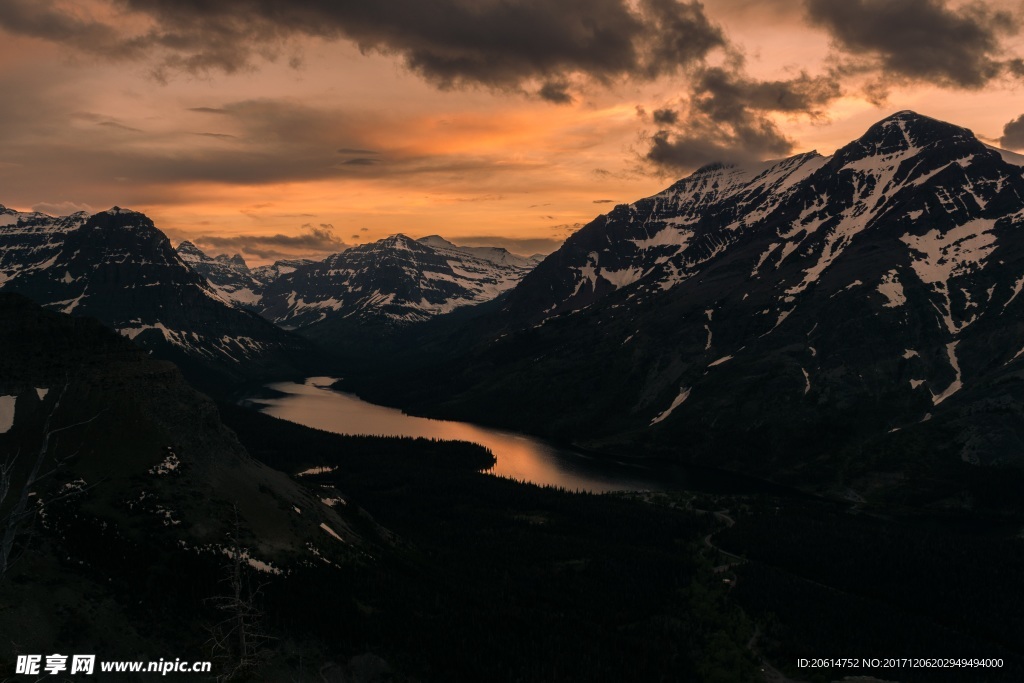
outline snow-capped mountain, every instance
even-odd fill
[[[219,295],[239,307],[259,312],[264,289],[272,282],[298,268],[315,263],[309,259],[289,259],[276,261],[272,264],[250,269],[242,256],[238,254],[231,256],[224,254],[210,257],[191,242],[186,240],[181,242],[176,249],[177,253],[188,266],[206,280]]]
[[[36,212],[19,212],[0,205],[0,285],[22,273],[27,273],[47,267],[59,251],[64,239],[68,233],[80,227],[89,216],[84,211],[59,218]]]
[[[813,152],[759,165],[705,167],[653,197],[618,207],[584,227],[517,285],[490,318],[473,350],[408,384],[386,382],[389,392],[404,385],[404,406],[452,415],[536,430],[598,446],[633,444],[661,453],[775,476],[805,474],[822,463],[844,462],[839,479],[872,462],[935,446],[923,460],[931,464],[939,451],[971,463],[1024,462],[1024,255],[1024,169],[978,141],[970,131],[910,112],[900,112],[871,127],[864,136],[826,157]]]
[[[21,245],[10,252],[20,259],[20,268],[8,268],[11,274],[2,286],[4,290],[18,292],[58,312],[95,317],[120,333],[188,367],[193,362],[208,369],[213,366],[235,378],[250,376],[266,364],[277,366],[285,356],[304,350],[304,343],[252,313],[237,309],[183,262],[162,232],[143,214],[116,207],[87,218],[80,215],[48,221],[33,214],[24,219],[8,219],[8,224],[0,226],[0,242]]]
[[[189,241],[182,241],[176,249],[177,254],[190,268],[203,277],[220,296],[240,307],[252,310],[257,309],[263,287],[266,283],[255,276],[239,253],[233,256],[221,255],[210,257]]]
[[[490,300],[512,288],[536,263],[498,248],[457,246],[435,235],[417,240],[399,234],[379,241],[354,247],[321,261],[301,266],[271,282],[264,291],[261,308],[265,317],[290,328],[303,327],[331,318],[382,321],[399,326],[421,321],[457,308]]]
[[[284,275],[288,274],[301,267],[315,263],[316,261],[312,259],[285,259],[276,261],[272,264],[253,268],[250,272],[255,279],[264,286]]]

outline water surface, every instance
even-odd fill
[[[314,428],[341,434],[414,437],[469,441],[482,445],[495,455],[497,462],[491,474],[542,485],[552,485],[574,490],[601,492],[616,490],[649,490],[666,488],[666,474],[638,465],[594,457],[552,445],[534,437],[465,423],[410,416],[397,409],[371,404],[353,395],[329,389],[335,379],[327,377],[310,377],[304,383],[284,382],[271,384],[267,387],[286,396],[273,398],[252,398],[245,401],[269,415]]]

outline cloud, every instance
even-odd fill
[[[563,243],[565,239],[549,238],[525,238],[498,236],[461,236],[451,240],[462,246],[491,246],[504,248],[511,252],[527,256],[538,254],[548,254],[559,248]]]
[[[327,255],[341,251],[350,246],[335,234],[334,226],[330,224],[321,224],[317,226],[305,223],[297,234],[273,234],[269,235],[249,234],[227,236],[205,235],[189,238],[193,243],[210,248],[219,253],[234,251],[254,255],[262,259],[272,259],[296,256]]]
[[[133,127],[111,120],[97,122],[97,125],[129,132],[139,133],[144,132],[140,129]]]
[[[1000,146],[1004,148],[1017,150],[1024,149],[1024,115],[1022,115],[1007,123],[1003,129],[1003,134],[999,141]]]
[[[542,99],[557,104],[569,104],[575,100],[569,92],[569,86],[568,82],[564,81],[551,82],[549,81],[542,86],[538,92],[538,96]]]
[[[654,122],[659,124],[672,125],[678,122],[679,115],[678,112],[671,109],[666,108],[654,111],[652,117]]]
[[[672,0],[507,0],[500,2],[385,0],[369,3],[316,0],[220,0],[213,2],[158,0],[90,0],[68,13],[62,0],[6,0],[0,7],[0,26],[10,32],[48,40],[108,59],[148,61],[157,80],[166,80],[178,72],[199,75],[214,71],[233,73],[251,70],[262,61],[286,58],[297,65],[296,44],[308,38],[351,41],[364,51],[399,56],[407,67],[441,88],[476,85],[527,92],[529,82],[541,83],[539,95],[551,101],[568,102],[567,73],[606,82],[623,78],[651,78],[675,73],[705,59],[710,52],[727,44],[723,32],[706,17],[701,2]]]
[[[615,200],[609,199],[599,199],[597,200],[593,200],[593,204],[597,204],[614,203]]]
[[[90,53],[104,52],[109,59],[140,59],[145,53],[142,45],[126,39],[116,27],[95,19],[83,16],[84,12],[68,12],[55,0],[4,0],[0,5],[0,26],[9,32],[59,43]]]
[[[1005,60],[1000,38],[1019,29],[1017,18],[1011,12],[995,10],[976,2],[954,7],[948,0],[806,0],[807,17],[811,23],[827,30],[837,46],[853,58],[846,66],[847,70],[879,69],[888,75],[943,86],[977,89],[1006,72],[1019,73],[1019,60]]]
[[[648,139],[648,148],[643,158],[658,168],[669,171],[687,171],[715,162],[736,163],[790,154],[795,143],[781,132],[770,116],[777,113],[818,117],[823,115],[824,108],[842,94],[839,84],[827,76],[812,77],[804,72],[788,80],[755,80],[744,75],[742,59],[737,57],[730,65],[700,69],[690,82],[688,97],[675,109],[666,107],[655,111],[650,120],[660,126]],[[640,110],[638,114],[646,118],[646,111]]]

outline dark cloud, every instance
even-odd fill
[[[220,133],[204,132],[199,132],[194,135],[219,139],[235,139],[237,136],[229,134]]]
[[[615,200],[609,199],[599,199],[597,200],[593,200],[593,204],[597,204],[614,203]]]
[[[569,91],[569,84],[564,81],[558,81],[556,82],[548,82],[543,85],[538,92],[538,96],[542,99],[557,104],[567,104],[572,103],[574,99]]]
[[[1003,129],[1003,134],[999,141],[1000,146],[1004,148],[1018,150],[1024,149],[1024,115],[1022,115],[1007,123]]]
[[[83,17],[82,13],[62,11],[58,3],[51,0],[4,0],[0,5],[0,27],[9,32],[55,42],[93,54],[102,52],[110,59],[139,59],[145,56],[144,45],[131,40],[125,40],[123,33],[113,26],[91,18]]]
[[[190,238],[197,245],[208,247],[219,253],[240,251],[264,259],[272,259],[300,255],[326,255],[344,250],[349,246],[335,234],[333,224],[321,224],[317,226],[305,223],[297,234],[258,235],[254,234],[227,236],[206,235]]]
[[[709,21],[700,2],[679,2],[675,0],[641,0],[640,5],[647,20],[648,35],[642,37],[648,52],[645,68],[650,77],[674,72],[677,66],[697,64],[714,49],[727,47],[727,42],[722,30]]]
[[[646,158],[657,166],[669,170],[690,171],[710,163],[737,163],[774,156],[784,156],[792,151],[793,143],[782,135],[769,120],[751,117],[749,121],[739,122],[730,127],[709,126],[703,133],[692,129],[683,133],[673,134],[665,130],[657,131],[651,138]]]
[[[652,117],[654,122],[659,124],[670,125],[677,124],[679,116],[678,112],[671,109],[666,108],[664,109],[659,109],[654,111]]]
[[[378,163],[378,160],[362,157],[357,158],[349,159],[340,163],[344,165],[355,166],[370,166]]]
[[[741,59],[729,66],[705,68],[694,74],[687,99],[679,104],[679,109],[665,108],[654,111],[652,121],[660,126],[649,138],[645,159],[659,168],[671,171],[688,171],[713,162],[738,162],[786,155],[792,151],[794,143],[780,131],[768,114],[777,113],[821,116],[825,106],[843,94],[838,84],[828,76],[813,77],[803,73],[793,79],[761,81],[743,76]]]
[[[175,72],[202,74],[212,71],[231,73],[252,69],[259,61],[283,58],[298,64],[293,45],[308,37],[354,42],[363,51],[399,55],[407,66],[442,88],[476,85],[522,90],[529,81],[542,83],[540,96],[556,102],[570,97],[564,76],[575,73],[602,81],[624,78],[650,78],[673,73],[700,62],[712,51],[727,44],[721,30],[706,17],[701,2],[672,0],[484,0],[476,3],[463,0],[380,0],[371,3],[307,0],[96,0],[102,9],[91,16],[84,8],[73,14],[63,11],[59,0],[5,0],[0,6],[0,26],[8,31],[50,40],[110,59],[149,59],[155,77],[163,81]],[[142,18],[150,28],[132,33],[130,21],[120,25],[105,22],[118,15],[133,19]]]
[[[129,132],[139,133],[144,132],[139,129],[111,120],[97,122],[97,125]]]
[[[960,88],[979,88],[1007,71],[1019,75],[1019,60],[1004,60],[1001,37],[1018,29],[1017,19],[1010,12],[994,10],[978,2],[955,7],[946,0],[805,0],[808,20],[826,29],[840,48],[854,57],[847,68],[880,69],[890,76]]]

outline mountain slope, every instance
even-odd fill
[[[61,217],[53,217],[37,212],[28,213],[15,211],[0,205],[0,286],[20,273],[25,273],[47,267],[48,263],[56,256],[67,234],[81,226],[89,216],[83,212]]]
[[[241,308],[254,310],[260,299],[262,289],[265,283],[255,276],[239,253],[234,256],[221,255],[214,257],[209,257],[189,241],[182,241],[175,250],[179,257],[194,271],[205,279],[219,296]]]
[[[304,341],[282,331],[255,314],[238,309],[217,294],[205,280],[190,269],[172,249],[168,240],[145,215],[116,207],[89,218],[73,229],[49,229],[45,247],[50,255],[45,263],[24,268],[4,283],[3,290],[21,293],[49,308],[65,313],[92,316],[162,356],[179,363],[193,379],[210,389],[225,381],[236,382],[294,370],[297,357],[309,351]],[[0,226],[0,235],[14,243],[24,239],[24,230]]]
[[[0,564],[0,595],[8,608],[0,611],[0,630],[19,637],[0,646],[0,659],[5,670],[22,649],[40,651],[50,642],[75,651],[103,651],[101,657],[155,659],[168,651],[194,648],[198,659],[215,625],[224,618],[225,569],[237,570],[245,583],[239,590],[243,600],[253,591],[301,592],[311,577],[329,586],[341,580],[345,570],[365,561],[367,547],[380,548],[376,532],[353,511],[323,503],[327,489],[314,490],[250,457],[232,432],[221,423],[215,403],[189,386],[171,362],[159,361],[94,320],[49,312],[17,294],[0,293],[0,404],[12,408],[0,430],[5,488],[0,493],[0,528],[13,551],[11,564]],[[248,617],[252,634],[263,603]],[[12,512],[21,522],[10,526]]]
[[[45,311],[21,296],[0,292],[0,394],[12,398],[13,411],[0,439],[4,452],[22,452],[18,465],[25,468],[38,451],[46,423],[54,433],[42,472],[57,463],[53,480],[39,479],[37,491],[43,501],[55,490],[75,489],[75,507],[100,518],[117,516],[119,533],[138,542],[154,529],[196,548],[223,541],[231,523],[230,509],[236,504],[245,531],[251,535],[253,557],[272,559],[313,557],[304,543],[311,538],[332,549],[333,539],[317,529],[320,522],[329,523],[340,533],[348,530],[345,521],[287,476],[250,459],[233,434],[220,423],[214,403],[188,386],[172,363],[156,360],[98,322]],[[292,512],[291,505],[309,510],[305,517]],[[335,555],[349,552],[338,544]]]
[[[1020,374],[1024,339],[1024,189],[1022,170],[982,144],[967,130],[909,112],[900,112],[876,124],[865,135],[826,158],[812,153],[752,167],[708,166],[656,196],[617,209],[585,226],[508,294],[500,310],[477,324],[470,352],[429,372],[356,387],[361,391],[418,410],[532,430],[598,447],[654,453],[820,485],[870,487],[878,469],[908,477],[907,453],[917,453],[932,469],[947,461],[1024,465],[1024,420]]]

